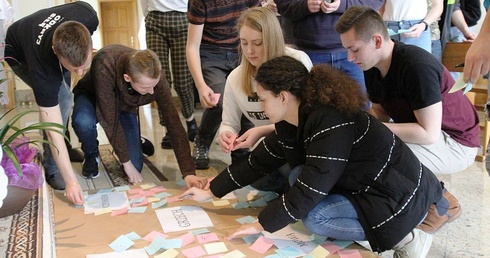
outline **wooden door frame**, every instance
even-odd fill
[[[134,48],[139,49],[139,45],[140,47],[138,36],[139,26],[138,9],[137,0],[99,0],[98,2],[99,18],[100,23],[101,23],[99,27],[100,29],[100,33],[101,37],[100,38],[101,42],[101,46],[104,46],[105,44],[103,36],[103,28],[102,19],[100,18],[103,14],[102,13],[102,6],[101,8],[102,3],[113,2],[129,2],[131,3],[133,7],[132,14],[134,18],[133,27],[134,36],[135,44]]]

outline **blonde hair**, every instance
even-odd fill
[[[137,81],[140,76],[144,75],[154,79],[159,78],[162,68],[161,64],[157,55],[152,51],[148,49],[143,50],[137,50],[131,54],[128,61],[125,65],[125,72],[128,76]]]
[[[237,30],[239,31],[243,26],[247,26],[254,30],[262,33],[262,39],[264,50],[264,62],[276,57],[284,55],[286,46],[284,40],[283,33],[277,18],[275,14],[267,8],[263,7],[254,7],[243,12],[237,22]],[[243,70],[241,83],[241,87],[244,93],[248,96],[253,96],[252,83],[252,78],[255,74],[257,68],[253,67],[251,63],[246,59],[240,45],[238,50],[241,54],[241,59],[240,64]]]

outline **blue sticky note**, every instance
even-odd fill
[[[132,231],[134,232],[131,232],[125,235],[127,237],[131,240],[136,240],[141,239],[141,235],[140,237],[136,232]]]
[[[167,197],[171,196],[173,195],[167,192],[160,192],[162,193],[154,194],[154,197],[156,197],[160,199],[163,199]]]
[[[128,212],[129,213],[144,213],[146,211],[147,207],[145,206],[141,207],[134,207],[129,209]]]
[[[463,94],[465,94],[471,90],[472,88],[472,84],[473,83],[470,82],[466,83],[466,86],[464,91]]]
[[[166,205],[167,204],[167,200],[165,199],[164,199],[160,201],[155,203],[156,202],[152,203],[151,202],[151,207],[154,209],[159,208]]]
[[[263,235],[262,233],[257,233],[259,234],[254,234],[248,235],[244,237],[241,238],[248,244],[253,244],[259,237]]]
[[[114,190],[112,189],[100,189],[97,193],[97,194],[108,193],[112,192]]]
[[[131,190],[129,189],[131,188],[127,185],[123,185],[123,186],[114,187],[114,190],[118,192],[127,191]]]
[[[340,249],[343,249],[350,245],[354,243],[353,241],[341,240],[335,240],[333,241],[332,242],[332,243],[340,247],[342,248]]]
[[[275,250],[275,252],[283,257],[297,257],[303,255],[304,253],[297,250],[296,248],[292,247],[286,247],[281,249]]]
[[[190,231],[193,235],[197,235],[209,233],[211,232],[206,228],[201,228],[203,229],[198,229],[191,231]]]
[[[267,206],[267,202],[262,198],[259,199],[251,202],[250,201],[250,205],[253,207],[265,207]]]
[[[122,235],[119,237],[110,244],[108,245],[116,252],[122,252],[126,250],[134,244],[134,242],[124,235]]]
[[[243,217],[236,219],[236,221],[243,225],[244,224],[248,224],[253,223],[257,221],[257,219],[251,216],[246,216],[244,217]]]
[[[231,205],[236,209],[241,209],[250,207],[250,204],[247,202],[239,202]]]

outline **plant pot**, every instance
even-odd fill
[[[7,195],[3,201],[3,204],[0,209],[0,218],[1,218],[15,214],[21,211],[31,199],[35,192],[35,190],[27,189],[21,187],[9,185],[7,188]]]

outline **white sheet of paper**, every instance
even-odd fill
[[[192,229],[208,227],[213,227],[213,224],[210,219],[206,212],[200,207],[196,206],[179,206],[177,207],[173,207],[161,209],[156,210],[155,212],[161,225],[163,230],[165,233],[182,231],[185,230],[187,231]]]
[[[101,254],[90,254],[86,255],[86,258],[149,258],[149,257],[144,249],[131,249],[123,252],[113,252]]]
[[[127,196],[125,192],[112,192],[108,193],[99,193],[86,196],[84,207],[85,207],[85,214],[93,213],[97,210],[105,208],[110,208],[113,210],[120,210],[124,208],[130,208],[129,202]]]

